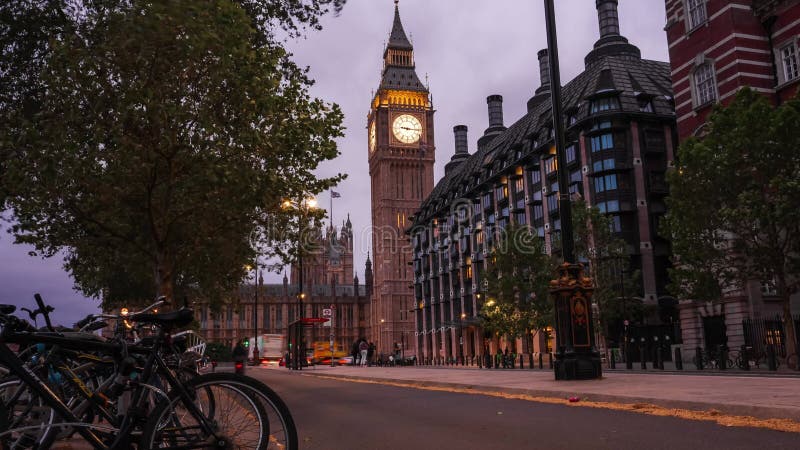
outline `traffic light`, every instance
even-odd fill
[[[246,348],[248,348],[250,344],[249,339],[248,340],[244,340],[243,342],[243,346]]]

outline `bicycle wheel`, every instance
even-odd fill
[[[153,411],[144,429],[142,440],[143,448],[236,448],[265,450],[273,448],[297,449],[296,431],[288,410],[278,396],[263,384],[248,377],[222,373],[201,375],[189,382],[186,387],[193,393],[191,403],[200,413],[192,412],[185,401],[172,392],[169,401],[161,402]],[[211,433],[204,431],[204,423],[211,427]]]
[[[798,370],[798,356],[797,354],[793,354],[786,357],[786,364],[789,369],[794,370]]]
[[[0,448],[7,449],[48,448],[45,442],[56,422],[56,415],[54,410],[44,403],[43,399],[30,389],[17,378],[7,378],[0,383],[0,409],[3,424],[0,434]]]

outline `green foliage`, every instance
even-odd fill
[[[663,229],[672,239],[675,262],[670,289],[676,296],[702,301],[718,300],[725,290],[740,288],[749,280],[773,281],[783,302],[784,316],[790,316],[790,294],[800,289],[800,149],[800,99],[794,99],[774,108],[763,96],[744,88],[729,106],[716,108],[709,118],[707,135],[700,139],[689,139],[680,146],[676,168],[668,176],[671,195],[667,200],[668,212]],[[794,346],[793,327],[789,326],[787,340],[791,353]]]
[[[283,198],[302,198],[335,185],[343,176],[319,179],[312,173],[321,162],[338,156],[335,139],[342,135],[340,108],[309,96],[310,78],[262,28],[271,23],[297,33],[301,24],[318,26],[317,17],[327,5],[341,7],[343,0],[286,1],[280,0],[243,1],[248,9],[231,0],[175,0],[166,2],[108,1],[89,3],[81,14],[58,1],[40,3],[30,11],[12,6],[0,6],[2,16],[32,19],[35,33],[28,35],[13,26],[0,30],[3,53],[0,69],[11,77],[0,84],[0,197],[15,212],[13,228],[17,241],[32,244],[44,257],[66,250],[65,265],[85,295],[100,296],[111,303],[152,297],[157,292],[172,298],[199,294],[214,302],[226,295],[244,276],[243,266],[255,258],[254,237],[271,224],[296,217],[280,208]],[[29,68],[22,57],[24,48],[36,49]]]
[[[482,325],[487,331],[511,337],[520,337],[534,330],[540,330],[552,324],[552,306],[548,293],[549,283],[555,273],[555,262],[545,253],[543,241],[532,234],[528,228],[512,225],[507,227],[502,234],[497,246],[493,249],[487,269],[481,277],[486,283],[486,299],[481,310]]]
[[[588,262],[588,273],[594,284],[593,300],[598,306],[600,323],[603,335],[608,339],[614,340],[620,336],[624,320],[641,321],[643,317],[643,306],[639,297],[634,298],[640,291],[640,271],[630,270],[630,258],[625,241],[613,233],[610,217],[595,207],[588,207],[584,200],[572,201],[572,212],[575,256],[578,261]]]

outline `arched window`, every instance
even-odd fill
[[[693,74],[693,79],[695,98],[695,106],[701,106],[715,101],[717,97],[716,90],[715,75],[713,65],[711,62],[706,62],[698,66],[697,66]]]

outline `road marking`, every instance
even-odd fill
[[[384,385],[422,390],[446,392],[488,396],[508,399],[512,399],[574,407],[585,407],[623,411],[663,417],[673,417],[689,420],[714,422],[722,426],[737,427],[761,428],[785,432],[800,433],[800,422],[787,419],[761,419],[749,416],[741,416],[725,414],[714,409],[701,411],[675,408],[668,408],[646,403],[629,403],[603,402],[584,400],[577,402],[569,402],[569,400],[555,397],[546,397],[523,394],[514,394],[482,389],[430,386],[404,382],[380,380],[368,380],[343,376],[308,375],[318,378],[358,383]]]

